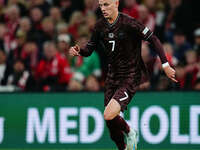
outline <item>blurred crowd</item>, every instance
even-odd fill
[[[107,70],[106,59],[102,45],[99,45],[97,50],[89,57],[71,57],[68,53],[69,48],[77,43],[82,48],[84,48],[91,35],[92,30],[96,22],[101,16],[101,12],[98,6],[98,0],[4,0],[0,0],[0,91],[25,91],[38,92],[61,91],[98,91],[103,90]],[[169,62],[176,69],[176,76],[179,83],[177,84],[173,83],[167,78],[163,72],[160,61],[151,46],[146,42],[142,43],[142,57],[149,71],[149,79],[140,85],[140,90],[200,90],[200,17],[198,11],[198,4],[193,0],[120,0],[120,11],[125,13],[135,18],[147,26],[158,36],[162,43]]]

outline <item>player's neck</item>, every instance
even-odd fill
[[[115,22],[118,17],[119,13],[117,10],[114,14],[113,12],[113,16],[110,18],[108,20],[109,23],[112,24]]]

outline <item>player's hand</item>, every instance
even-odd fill
[[[74,46],[69,49],[69,55],[74,56],[80,56],[79,51],[80,53],[80,47],[77,45]]]
[[[173,81],[177,83],[178,81],[176,79],[175,74],[175,70],[169,66],[167,66],[163,68],[165,73],[167,76],[169,78]]]

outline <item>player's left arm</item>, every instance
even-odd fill
[[[153,48],[159,56],[162,63],[162,67],[165,73],[168,77],[169,78],[173,81],[175,82],[179,82],[176,79],[175,74],[175,70],[170,66],[168,62],[165,54],[164,51],[163,47],[160,41],[156,36],[152,34],[148,39],[148,40],[151,44],[153,47]]]
[[[138,21],[134,19],[130,19],[127,21],[129,21],[131,29],[143,40],[150,42],[151,45],[152,43],[153,48],[159,56],[161,60],[163,69],[166,74],[172,81],[177,82],[178,82],[175,77],[175,70],[170,66],[168,62],[165,54],[164,51],[163,47],[160,41],[153,33],[150,29],[146,27],[141,23]]]

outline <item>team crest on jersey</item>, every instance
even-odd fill
[[[110,38],[114,38],[114,33],[109,33],[108,36]]]

